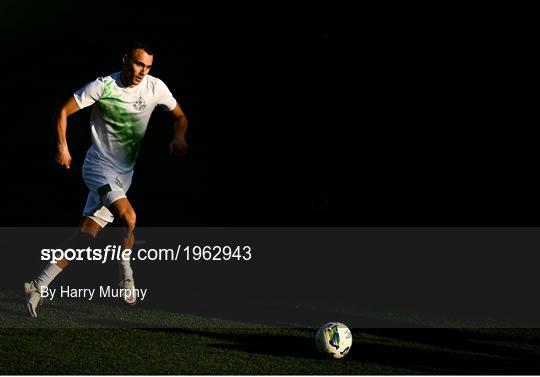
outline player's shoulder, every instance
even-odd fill
[[[148,90],[154,93],[158,93],[164,90],[162,89],[166,87],[166,83],[165,85],[164,81],[157,77],[149,75],[146,75],[146,86]]]
[[[148,84],[153,86],[154,87],[165,85],[164,81],[159,78],[148,74],[147,76],[146,74],[147,82]]]
[[[94,80],[90,83],[92,84],[100,86],[106,86],[112,84],[116,82],[120,79],[120,72],[115,72],[117,73],[112,73],[107,75],[101,76],[99,76]]]

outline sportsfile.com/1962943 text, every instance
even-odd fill
[[[134,249],[124,248],[120,245],[108,245],[103,248],[68,248],[64,249],[56,248],[45,248],[41,250],[41,260],[55,263],[64,259],[68,261],[80,260],[97,261],[103,263],[110,261],[132,260],[149,261],[203,261],[226,262],[251,261],[253,258],[253,248],[249,245],[183,245],[179,244],[176,248],[144,248]]]

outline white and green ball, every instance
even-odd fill
[[[315,340],[318,351],[322,353],[337,359],[341,358],[347,355],[351,348],[352,344],[352,334],[349,328],[341,322],[329,322],[320,327],[316,333]]]

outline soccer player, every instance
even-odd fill
[[[137,42],[130,45],[123,56],[121,71],[96,79],[74,93],[60,109],[56,122],[57,149],[56,162],[65,169],[70,169],[71,157],[66,138],[67,120],[69,116],[86,107],[93,105],[90,122],[92,143],[86,155],[82,170],[84,180],[89,189],[88,195],[79,232],[71,243],[75,245],[88,245],[96,236],[100,230],[116,218],[120,221],[124,228],[122,247],[131,249],[134,242],[134,230],[136,223],[136,214],[126,195],[131,183],[136,159],[152,112],[158,106],[165,108],[174,119],[175,134],[169,147],[172,154],[179,156],[186,155],[188,147],[185,137],[187,126],[187,119],[179,105],[163,81],[149,74],[153,61],[154,50],[145,43]],[[68,264],[67,260],[63,259],[55,263],[49,263],[33,281],[25,284],[27,307],[32,317],[37,317],[37,311],[43,300],[40,294],[42,286],[48,286],[51,282]],[[136,304],[136,299],[133,273],[129,260],[120,261],[120,287],[134,293],[124,298],[127,304]]]

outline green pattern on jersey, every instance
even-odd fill
[[[109,80],[104,83],[104,91],[98,103],[105,122],[111,127],[113,132],[112,136],[124,147],[129,157],[132,161],[136,160],[144,134],[144,124],[138,120],[136,116],[128,111],[131,104],[122,99],[120,93],[114,91],[114,80]]]

